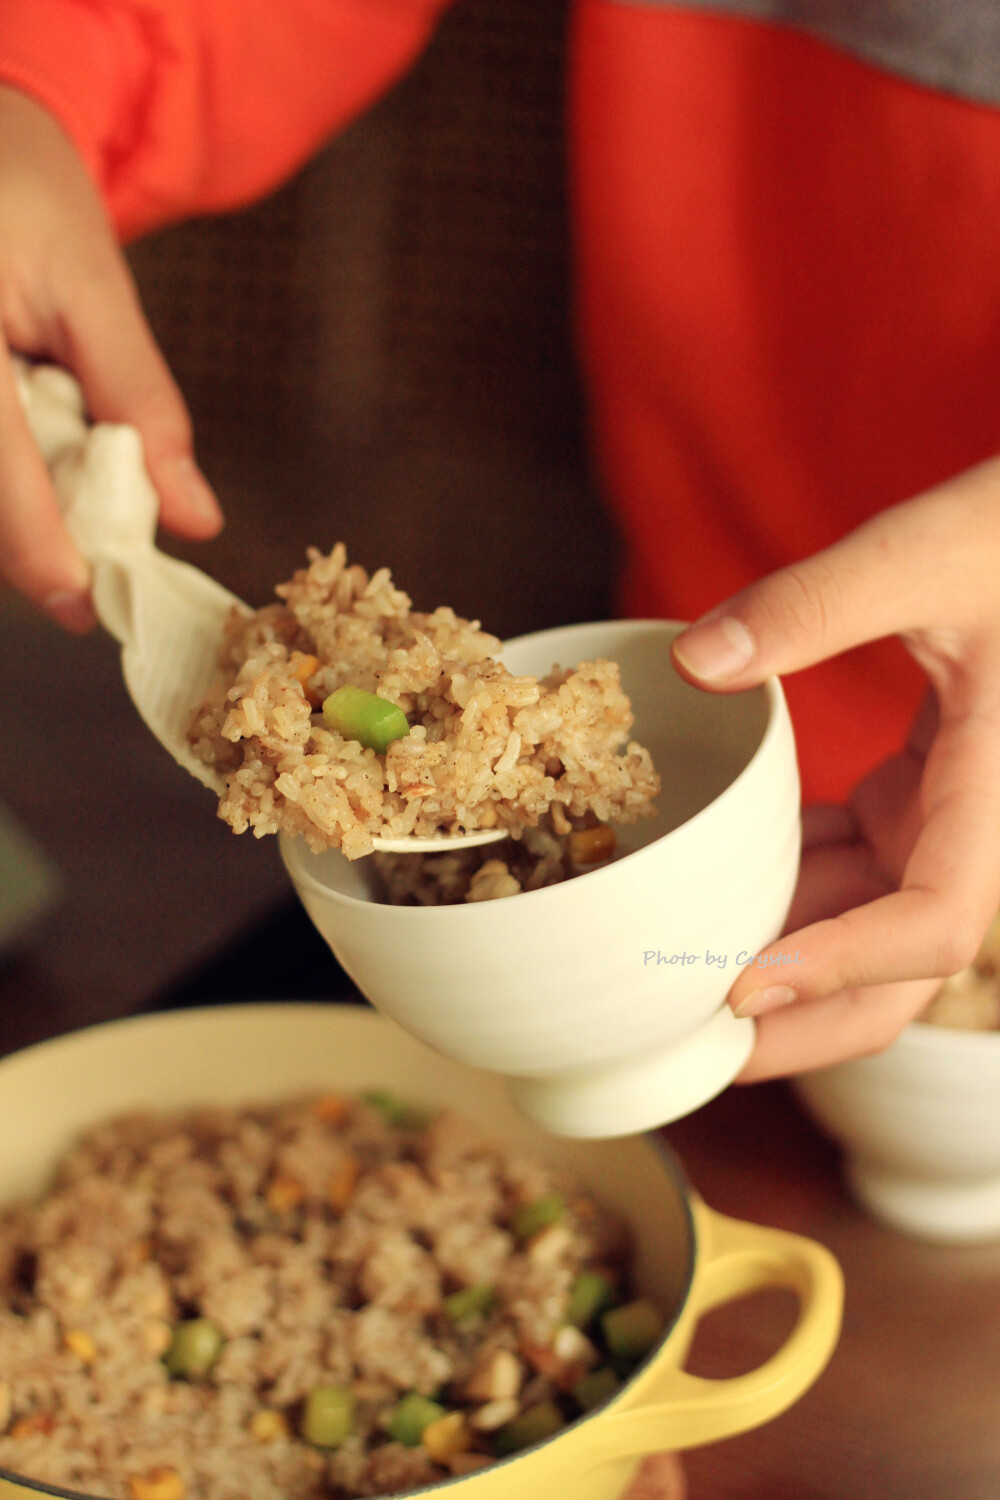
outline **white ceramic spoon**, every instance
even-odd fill
[[[121,644],[124,681],[137,711],[154,735],[179,764],[218,795],[225,789],[221,776],[194,755],[186,734],[197,704],[204,698],[218,672],[218,649],[224,623],[233,607],[249,615],[250,607],[201,571],[161,552],[154,546],[158,499],[146,472],[139,433],[129,426],[102,423],[87,425],[79,386],[66,372],[51,366],[30,367],[19,361],[15,373],[30,427],[49,468],[68,528],[93,570],[93,600],[100,621]],[[375,848],[388,852],[439,852],[494,842],[507,836],[503,828],[458,835],[374,837]]]

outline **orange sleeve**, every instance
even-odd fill
[[[324,140],[381,96],[415,59],[450,0],[0,0],[0,81],[22,88],[52,112],[75,142],[101,190],[121,237],[129,238],[174,218],[238,206],[268,191],[301,164]]]

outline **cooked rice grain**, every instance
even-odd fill
[[[569,837],[556,835],[548,826],[526,829],[521,837],[474,848],[430,854],[397,854],[375,851],[374,862],[380,893],[389,905],[439,906],[496,899],[536,890],[562,882],[599,865],[576,866],[571,858]]]
[[[422,1129],[395,1125],[365,1102],[335,1110],[324,1099],[266,1108],[130,1116],[91,1129],[63,1159],[51,1190],[40,1203],[0,1209],[0,1469],[113,1500],[148,1500],[160,1482],[183,1500],[338,1500],[410,1489],[451,1476],[427,1451],[388,1440],[386,1414],[405,1391],[416,1391],[471,1414],[482,1406],[494,1363],[517,1388],[559,1396],[534,1375],[518,1351],[554,1341],[573,1276],[584,1267],[612,1268],[624,1287],[628,1246],[621,1227],[588,1199],[569,1211],[558,1257],[540,1262],[510,1228],[520,1204],[561,1188],[572,1204],[574,1188],[541,1164],[515,1157],[455,1117],[442,1114]],[[298,1436],[303,1404],[317,1385],[351,1385],[356,1399],[354,1431],[337,1451],[321,1451]],[[171,1379],[162,1358],[179,1319],[209,1318],[224,1339],[221,1354],[202,1380]],[[443,1305],[451,1291],[487,1282],[496,1288],[495,1305],[470,1328],[455,1325]],[[471,1455],[457,1455],[456,1473],[491,1461],[488,1435],[470,1428]],[[347,1159],[357,1168],[347,1205],[331,1203],[330,1186]]]
[[[567,817],[627,822],[650,813],[660,785],[647,750],[626,738],[634,719],[615,664],[597,659],[539,680],[514,676],[495,659],[502,643],[444,606],[429,614],[412,611],[409,597],[394,586],[387,568],[372,575],[348,563],[340,543],[328,557],[310,548],[309,565],[276,590],[282,602],[228,620],[221,654],[222,676],[194,717],[189,736],[196,755],[217,771],[225,784],[218,813],[237,832],[302,834],[316,851],[339,846],[350,859],[371,853],[373,836],[429,835],[504,826],[516,837],[557,806]],[[412,728],[381,756],[329,728],[314,707],[345,683],[376,693],[402,708]]]

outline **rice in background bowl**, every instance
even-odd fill
[[[945,980],[937,994],[919,1018],[922,1023],[949,1028],[973,1031],[1000,1031],[1000,914],[991,924],[972,965]]]

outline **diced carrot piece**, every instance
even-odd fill
[[[350,1109],[350,1101],[339,1094],[328,1094],[321,1097],[315,1104],[315,1113],[320,1119],[334,1127],[341,1125],[345,1121]]]
[[[327,1192],[328,1202],[335,1211],[342,1212],[346,1209],[353,1195],[357,1182],[360,1168],[357,1159],[351,1156],[345,1156],[330,1179]]]
[[[250,1431],[256,1441],[265,1444],[287,1438],[290,1432],[289,1424],[284,1414],[280,1410],[264,1408],[256,1412],[251,1420]]]
[[[185,1489],[184,1481],[179,1473],[172,1468],[162,1467],[143,1475],[128,1476],[128,1488],[133,1500],[183,1500]]]
[[[85,1364],[91,1364],[97,1357],[97,1347],[91,1335],[84,1330],[78,1329],[70,1329],[64,1333],[64,1343],[67,1349],[74,1354]]]
[[[557,1381],[563,1370],[563,1362],[551,1347],[530,1343],[521,1343],[520,1352],[528,1364],[538,1373],[553,1381]]]
[[[572,1387],[590,1368],[590,1363],[581,1359],[566,1360],[560,1357],[553,1348],[529,1343],[520,1345],[520,1351],[526,1361],[536,1372],[552,1382],[560,1391],[570,1391]]]
[[[305,1195],[304,1186],[298,1179],[288,1174],[277,1174],[272,1179],[267,1189],[266,1200],[269,1208],[276,1212],[284,1212],[299,1206]]]
[[[14,1438],[22,1438],[38,1433],[48,1434],[52,1432],[55,1426],[55,1419],[51,1413],[44,1411],[39,1411],[24,1416],[15,1421],[10,1429],[10,1436]]]
[[[472,1442],[472,1436],[464,1415],[460,1412],[453,1411],[433,1421],[424,1429],[421,1441],[431,1458],[444,1465],[455,1454],[468,1450]]]
[[[314,655],[293,651],[289,658],[289,664],[293,675],[300,683],[307,700],[313,708],[318,710],[322,705],[323,695],[308,685],[308,679],[315,674],[321,665],[320,659]]]
[[[571,834],[569,840],[570,857],[574,863],[583,865],[597,863],[607,859],[613,854],[616,846],[616,836],[614,830],[606,825],[599,824],[595,827],[576,831]]]
[[[170,1347],[173,1340],[173,1330],[170,1324],[163,1319],[153,1318],[146,1322],[143,1332],[143,1341],[148,1352],[158,1357],[164,1355]]]

